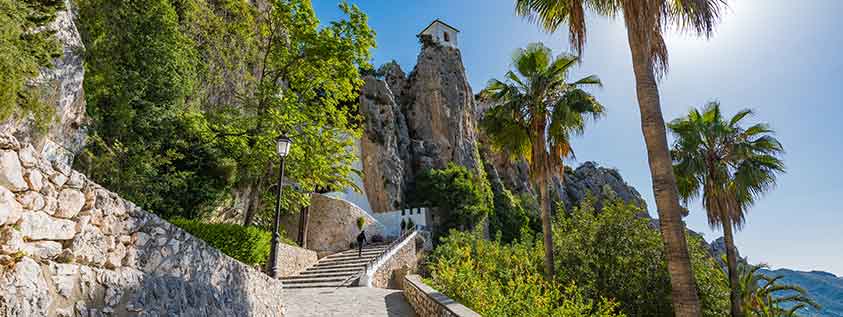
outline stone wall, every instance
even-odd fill
[[[281,243],[280,242],[278,252],[278,263],[280,263],[280,276],[285,277],[295,275],[314,264],[318,261],[317,253],[315,251],[309,250],[294,246]]]
[[[402,289],[403,280],[406,275],[416,270],[418,261],[416,249],[416,242],[417,233],[415,232],[402,242],[397,245],[396,249],[388,251],[387,255],[383,259],[373,267],[373,271],[366,274],[372,276],[367,280],[370,284],[365,286],[383,288]]]
[[[9,134],[0,134],[0,316],[98,316],[102,315],[137,316],[243,316],[248,315],[283,316],[282,284],[229,257],[167,222],[106,190],[60,162],[52,163],[37,154],[31,145],[22,146]]]
[[[306,248],[315,251],[321,257],[350,249],[352,242],[356,242],[356,236],[360,233],[356,223],[358,218],[363,217],[366,221],[366,235],[370,240],[374,234],[383,234],[382,227],[380,223],[359,207],[345,200],[320,194],[313,194],[310,207]],[[287,237],[294,241],[297,239],[299,217],[298,213],[283,216],[282,227]]]
[[[419,275],[409,275],[404,278],[404,295],[419,317],[480,317],[481,315],[448,297],[429,286],[423,283]]]

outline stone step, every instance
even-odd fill
[[[286,289],[290,289],[313,288],[332,288],[343,287],[342,283],[323,283],[301,284],[294,284],[290,285],[284,284],[284,288]]]
[[[353,252],[355,253],[342,254],[334,255],[320,259],[321,260],[330,260],[343,259],[358,258],[358,252]],[[376,257],[384,252],[363,252],[363,253],[359,255],[359,257],[367,258],[371,258]]]
[[[357,274],[360,270],[356,270],[352,271],[332,272],[311,272],[311,274],[301,274],[282,278],[282,280],[305,279],[311,278],[332,277],[346,277],[351,276]]]
[[[353,257],[337,259],[327,259],[321,260],[315,263],[319,263],[326,264],[329,263],[366,263],[377,257],[378,256],[362,256],[358,258],[359,257],[355,256]]]
[[[358,250],[348,250],[350,251],[345,251],[338,253],[333,254],[325,257],[323,258],[340,257],[354,255],[358,255]],[[364,250],[363,249],[362,254],[377,254],[385,252],[385,250],[369,249],[371,250]]]
[[[330,277],[332,276],[324,277],[307,277],[299,279],[295,278],[282,278],[283,283],[287,285],[296,284],[324,283],[325,282],[341,282],[346,280],[352,275],[343,275],[345,276],[340,276]]]
[[[347,250],[349,251],[345,251],[338,253],[333,254],[323,258],[332,258],[348,256],[354,255],[354,256],[358,255],[358,250]],[[371,249],[367,250],[363,250],[361,255],[378,254],[383,253],[385,250],[374,249]]]
[[[298,274],[301,275],[309,275],[327,273],[341,273],[354,274],[362,270],[359,268],[348,268],[328,269],[312,268],[308,268],[308,269]]]
[[[354,268],[361,269],[365,268],[365,264],[318,264],[312,267],[314,268],[329,269],[350,269]]]

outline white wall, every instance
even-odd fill
[[[371,206],[365,193],[365,189],[363,181],[361,177],[355,174],[352,177],[354,183],[362,192],[356,192],[351,188],[347,188],[342,191],[325,194],[332,197],[343,199],[358,206],[372,216],[374,214],[372,210]],[[361,159],[361,144],[359,139],[355,141],[354,148],[349,150],[352,150],[358,158],[352,165],[354,169],[362,171],[363,168]]]
[[[372,214],[373,218],[374,218],[383,225],[384,234],[388,237],[396,237],[400,235],[400,224],[403,219],[406,223],[412,218],[413,223],[425,229],[428,225],[428,216],[429,210],[426,208],[415,208],[411,209],[399,210]]]
[[[439,43],[444,46],[450,46],[448,47],[458,48],[458,32],[438,22],[434,22],[432,26],[425,30],[422,34],[430,35]],[[449,35],[449,40],[447,43],[444,39],[444,35],[446,31]]]

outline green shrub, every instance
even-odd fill
[[[604,201],[602,212],[594,213],[593,200],[590,196],[581,206],[574,208],[569,215],[561,211],[553,229],[556,259],[557,281],[563,284],[576,283],[587,298],[609,297],[620,303],[620,310],[631,316],[672,316],[670,277],[667,270],[660,232],[650,227],[650,219],[640,218],[635,215],[643,212],[640,208],[618,201]],[[706,250],[700,238],[688,235],[688,245],[699,295],[705,316],[728,316],[728,289],[725,275]]]
[[[484,315],[495,316],[540,316],[606,314],[613,312],[634,316],[673,316],[670,281],[659,231],[650,226],[650,219],[636,217],[642,211],[637,207],[617,201],[605,201],[602,213],[594,213],[593,200],[589,198],[569,214],[560,211],[553,227],[556,275],[555,280],[549,282],[542,276],[543,256],[543,244],[527,229],[523,230],[520,238],[508,244],[500,241],[487,241],[476,235],[452,231],[435,250],[428,266],[433,286]],[[700,237],[687,235],[692,265],[704,316],[727,316],[729,307],[729,291],[726,276],[707,251]]]
[[[261,265],[265,263],[269,256],[270,248],[271,234],[268,232],[255,227],[246,227],[235,224],[214,224],[204,223],[194,220],[188,220],[181,218],[174,218],[170,222],[202,240],[226,254],[248,265]]]
[[[356,223],[359,230],[363,230],[364,227],[366,223],[366,219],[363,217],[358,217]]]
[[[447,233],[450,229],[468,230],[473,228],[484,220],[493,211],[492,191],[484,173],[473,173],[465,167],[449,163],[446,169],[433,169],[425,171],[416,178],[416,191],[414,196],[418,197],[416,203],[427,206],[438,208],[446,212],[446,217],[437,234]]]
[[[576,284],[563,284],[547,281],[542,275],[543,248],[529,240],[519,241],[509,244],[485,240],[478,233],[468,233],[452,230],[449,236],[443,238],[442,243],[435,249],[428,267],[431,273],[431,278],[427,280],[433,287],[485,316],[624,316],[615,312],[616,303],[602,298],[594,300],[586,298]]]

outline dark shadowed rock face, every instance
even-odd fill
[[[400,209],[407,193],[411,192],[415,175],[430,168],[444,168],[451,162],[473,169],[479,168],[477,153],[475,109],[474,98],[465,73],[459,50],[436,46],[422,47],[416,66],[408,78],[397,63],[385,64],[379,71],[383,79],[367,76],[360,97],[360,111],[366,122],[366,128],[361,143],[361,152],[364,174],[364,186],[374,212],[379,212]]]
[[[361,140],[361,158],[364,174],[363,179],[368,199],[374,211],[384,211],[400,209],[403,198],[403,188],[405,181],[405,162],[409,153],[407,149],[408,136],[403,116],[388,85],[383,81],[370,76],[364,78],[365,83],[359,98],[360,104],[360,110],[364,115],[366,124],[365,133]]]

